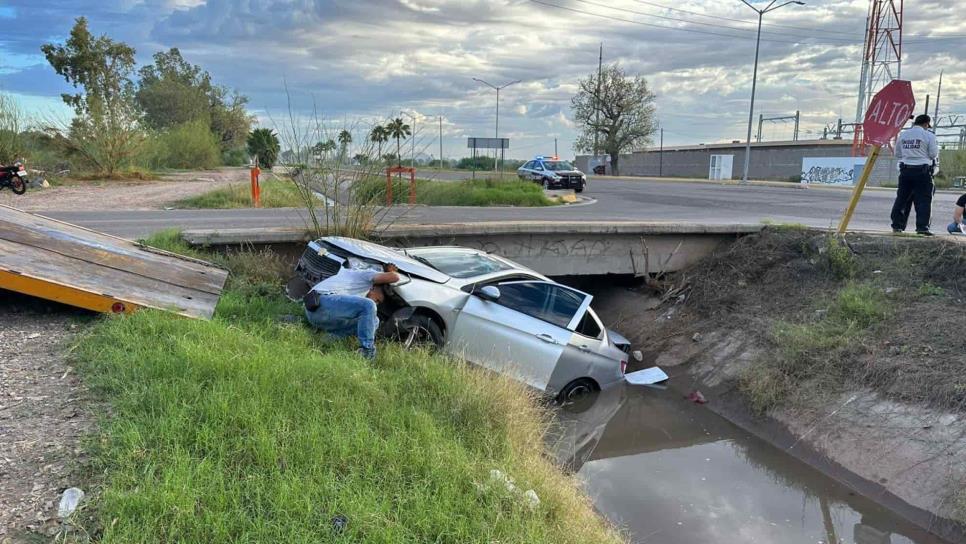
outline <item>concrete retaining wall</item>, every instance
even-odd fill
[[[640,274],[676,271],[692,265],[709,255],[722,244],[732,242],[739,236],[761,231],[762,225],[701,225],[670,223],[624,222],[568,223],[544,222],[506,222],[441,225],[401,225],[373,234],[375,239],[389,245],[403,247],[435,245],[455,245],[474,248],[503,256],[546,275],[553,276],[616,274]],[[181,234],[191,245],[214,246],[269,245],[276,247],[288,245],[301,247],[312,236],[306,229],[276,228],[259,229],[186,230]]]
[[[732,179],[742,178],[745,151],[744,144],[709,144],[711,145],[668,147],[663,151],[652,149],[620,156],[620,174],[629,176],[668,177],[708,178],[711,155],[734,155]],[[753,143],[749,171],[749,179],[780,181],[798,180],[801,174],[802,159],[806,157],[851,157],[851,143],[838,140],[812,140],[810,141]],[[885,152],[878,160],[869,185],[881,185],[887,181],[895,182],[897,178],[896,161],[890,152]],[[577,168],[588,173],[588,155],[576,157]]]

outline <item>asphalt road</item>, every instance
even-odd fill
[[[538,220],[571,222],[586,221],[667,221],[706,224],[757,223],[764,221],[798,223],[821,228],[835,227],[848,202],[850,191],[841,189],[762,186],[758,185],[741,186],[654,180],[618,180],[592,177],[584,194],[596,200],[590,203],[544,208],[419,207],[394,210],[394,221],[410,223],[454,223],[484,221]],[[228,228],[306,225],[303,211],[292,209],[243,209],[239,210],[203,210],[68,212],[48,211],[45,215],[128,238],[139,238],[164,228]],[[862,197],[851,224],[852,229],[889,231],[889,215],[895,191],[869,190]],[[933,232],[942,233],[951,217],[956,193],[937,193],[934,203]]]

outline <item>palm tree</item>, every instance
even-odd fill
[[[404,121],[400,118],[395,118],[386,126],[390,137],[395,138],[397,145],[397,151],[396,155],[397,159],[397,166],[401,166],[400,140],[411,135],[411,129],[409,125],[404,123]]]
[[[324,141],[320,141],[312,147],[313,154],[319,157],[322,161],[326,160],[328,153],[336,149],[336,143],[331,139]]]
[[[340,154],[343,158],[347,155],[348,147],[352,140],[351,134],[348,130],[344,129],[340,131],[337,137],[340,145]]]
[[[280,144],[277,136],[272,129],[265,128],[260,128],[252,131],[247,138],[247,149],[249,154],[256,157],[257,164],[268,169],[270,169],[276,162],[280,149]]]
[[[381,125],[377,125],[370,131],[370,140],[376,143],[378,148],[376,156],[382,158],[382,144],[389,140],[389,134],[386,128]]]

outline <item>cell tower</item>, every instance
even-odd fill
[[[853,147],[853,155],[863,155],[864,149],[861,128],[867,106],[874,95],[888,83],[901,77],[902,51],[903,0],[871,0],[867,17],[863,58],[860,76]]]

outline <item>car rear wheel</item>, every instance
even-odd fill
[[[400,339],[405,349],[415,349],[423,347],[433,349],[437,349],[442,347],[444,339],[443,334],[438,324],[432,319],[424,315],[416,314],[409,319],[404,330],[401,332]]]
[[[585,400],[599,390],[599,386],[591,379],[587,378],[579,378],[572,381],[562,388],[557,398],[558,403],[565,405],[573,404],[580,405]]]

